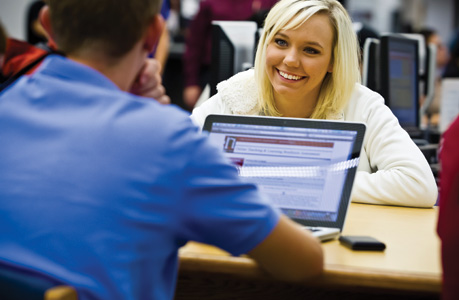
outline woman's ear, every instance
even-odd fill
[[[156,15],[149,25],[147,29],[147,33],[146,33],[144,45],[144,49],[150,53],[154,50],[158,42],[163,30],[164,25],[164,20],[161,15]]]
[[[330,62],[330,63],[327,70],[328,73],[332,73],[333,71],[333,66],[334,66],[333,62]]]

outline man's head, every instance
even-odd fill
[[[101,52],[112,58],[119,58],[126,54],[147,32],[161,10],[161,0],[53,0],[46,0],[49,7],[49,25],[47,29],[51,31],[51,36],[57,44],[59,50],[69,55],[77,54],[87,50]],[[47,23],[46,16],[42,22]]]

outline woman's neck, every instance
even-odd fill
[[[274,96],[274,101],[277,109],[283,117],[302,118],[310,118],[316,106],[317,102],[317,97],[313,97],[314,100],[300,99],[301,98],[293,99],[284,97],[277,95]]]

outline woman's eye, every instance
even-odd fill
[[[320,53],[320,52],[313,48],[308,47],[304,49],[305,52],[309,54],[316,54]]]
[[[287,44],[285,40],[279,39],[275,39],[275,43],[280,46],[286,46]]]

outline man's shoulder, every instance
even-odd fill
[[[137,130],[153,130],[164,133],[171,131],[183,130],[185,127],[195,126],[190,118],[190,114],[177,106],[173,104],[161,104],[154,99],[133,95],[127,92],[117,91],[106,94],[101,105],[103,108],[113,119],[122,120],[124,126]]]
[[[36,105],[40,104],[42,113],[46,113],[51,118],[55,117],[55,122],[63,122],[62,117],[68,121],[72,120],[85,119],[83,123],[101,127],[111,124],[110,126],[116,125],[119,129],[141,132],[154,130],[165,133],[168,131],[181,130],[183,126],[193,126],[188,113],[174,105],[167,105],[161,104],[154,99],[134,95],[128,92],[123,91],[116,87],[111,82],[107,82],[103,77],[91,76],[90,72],[79,74],[89,76],[80,80],[72,80],[75,76],[71,78],[49,72],[45,69],[36,72],[30,76],[25,76],[8,88],[1,96],[14,106],[33,111],[37,109]]]

